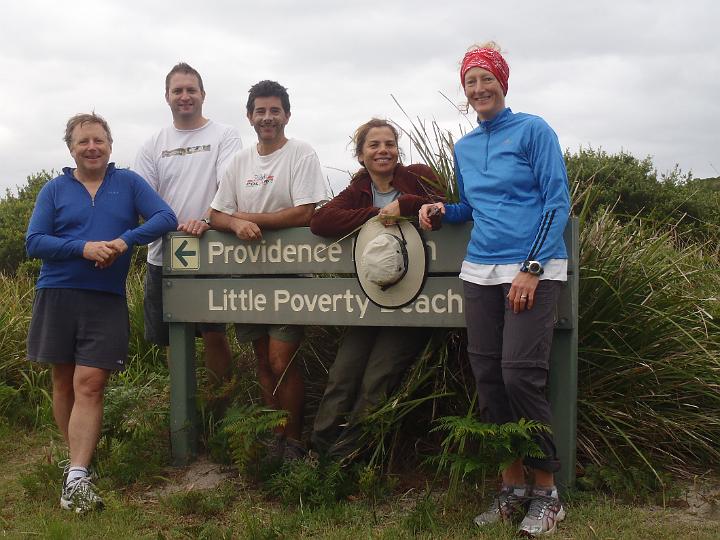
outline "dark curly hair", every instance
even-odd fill
[[[253,114],[255,99],[259,97],[276,97],[280,98],[283,109],[286,114],[290,114],[290,102],[288,93],[286,88],[275,81],[267,80],[263,80],[252,86],[249,91],[249,95],[246,107],[248,116]]]

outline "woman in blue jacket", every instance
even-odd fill
[[[567,280],[567,256],[562,235],[569,215],[568,181],[563,156],[555,133],[541,117],[523,113],[515,113],[504,104],[508,88],[509,68],[497,45],[492,42],[471,48],[462,59],[460,77],[468,103],[477,115],[479,126],[456,142],[454,151],[455,167],[460,202],[456,204],[435,203],[421,207],[419,218],[423,228],[431,228],[429,210],[438,207],[444,222],[473,221],[472,233],[460,274],[464,284],[469,358],[476,381],[480,413],[485,421],[496,423],[515,422],[522,418],[551,425],[551,410],[545,393],[547,382],[556,303],[563,282]],[[508,522],[525,512],[519,529],[530,536],[554,533],[556,523],[566,517],[554,483],[554,474],[560,467],[552,435],[545,433],[536,437],[545,458],[517,460],[502,472],[503,485],[489,509],[476,517],[475,522],[480,526],[499,521]],[[533,485],[527,485],[525,466],[529,469]]]

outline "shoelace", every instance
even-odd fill
[[[525,495],[518,495],[512,490],[502,490],[497,494],[496,501],[504,502],[509,499],[513,499],[519,502],[523,502],[529,498]]]
[[[492,505],[492,511],[499,513],[503,512],[503,508],[508,508],[513,509],[517,506],[522,506],[522,505],[528,497],[516,495],[514,492],[510,491],[506,492],[502,491],[494,498]]]
[[[95,486],[93,484],[89,476],[85,476],[76,479],[69,483],[65,486],[69,489],[69,496],[72,497],[75,493],[82,486],[86,486],[85,494],[87,497],[88,493],[92,493],[91,500],[97,497],[93,490]]]
[[[540,519],[545,514],[546,510],[550,508],[556,503],[556,499],[550,496],[535,496],[531,501],[531,503],[527,513],[527,515],[533,518]]]

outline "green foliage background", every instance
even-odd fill
[[[699,472],[720,464],[720,314],[720,272],[720,179],[695,179],[677,169],[659,176],[649,158],[639,159],[624,151],[613,155],[599,149],[583,148],[565,155],[573,194],[574,213],[581,219],[581,249],[578,430],[579,459],[582,464],[609,465],[628,471],[646,470],[659,479],[661,470]],[[0,199],[0,422],[34,427],[51,425],[48,369],[25,362],[25,340],[38,264],[25,260],[24,236],[36,194],[52,174],[43,172],[28,177],[26,185]],[[365,441],[373,464],[409,464],[408,456],[432,456],[442,452],[443,435],[427,426],[442,416],[464,417],[473,404],[474,382],[465,360],[462,332],[437,331],[421,359],[414,365],[400,390],[368,418]],[[158,351],[142,339],[142,265],[134,265],[128,281],[132,333],[130,366],[122,377],[113,378],[99,455],[100,465],[128,484],[142,462],[155,472],[167,459],[167,371]],[[342,330],[332,328],[312,328],[299,356],[306,374],[308,416],[316,409]],[[238,365],[234,381],[214,394],[201,396],[206,443],[211,446],[218,427],[214,404],[232,402],[247,405],[260,402],[249,351],[235,348]],[[436,129],[436,146],[427,141],[433,136],[417,129],[415,138],[426,137],[423,160],[436,166],[452,192],[452,174],[447,152],[453,137]]]
[[[25,253],[24,238],[28,223],[33,210],[36,197],[41,188],[53,176],[52,172],[43,171],[27,177],[25,185],[18,188],[17,193],[8,190],[4,198],[0,200],[0,272],[11,275],[15,274],[17,270],[27,258]]]

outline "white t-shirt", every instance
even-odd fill
[[[145,143],[138,152],[134,166],[134,170],[146,179],[175,213],[180,224],[192,219],[200,219],[205,216],[216,192],[221,178],[232,156],[242,149],[242,143],[238,130],[233,127],[209,121],[203,126],[193,130],[180,130],[172,126],[164,128]],[[147,261],[153,264],[162,265],[162,240],[158,239],[149,245]]]
[[[318,157],[312,147],[306,143],[295,139],[289,139],[282,148],[266,156],[260,156],[255,145],[238,153],[232,158],[222,179],[216,195],[211,204],[212,209],[231,215],[236,212],[265,213],[275,212],[305,204],[317,204],[327,201],[329,197]]]

